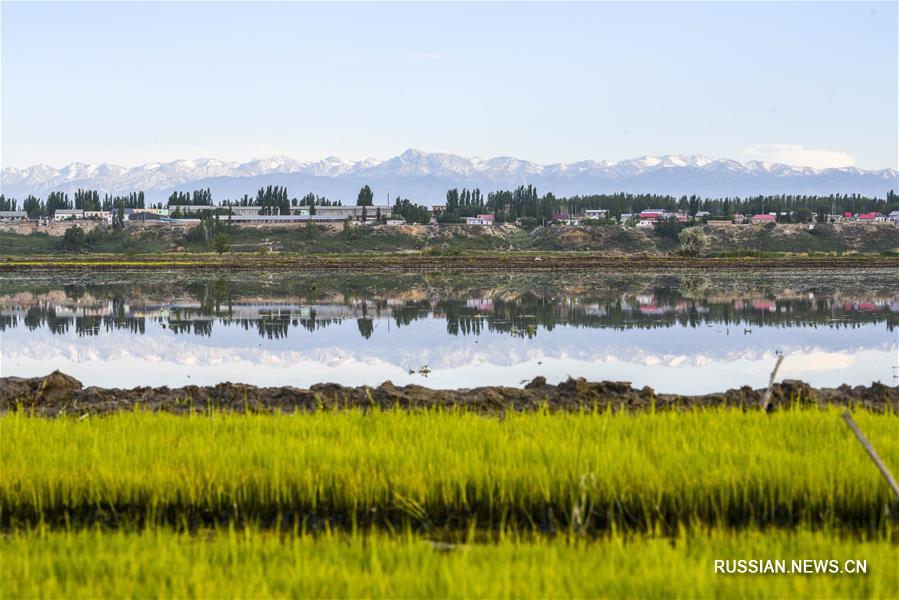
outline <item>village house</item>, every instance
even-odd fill
[[[580,219],[571,215],[568,213],[555,213],[552,217],[552,221],[558,222],[563,224],[572,225],[576,225],[580,223]]]
[[[53,220],[58,221],[72,219],[81,219],[84,215],[84,211],[80,209],[57,209],[54,214]]]
[[[242,206],[232,205],[227,207],[233,216],[258,215],[260,214],[262,207],[254,205],[248,206]]]
[[[751,217],[751,222],[755,224],[772,223],[776,223],[776,217],[772,214],[768,214],[763,213],[759,214],[756,214]]]
[[[895,211],[892,211],[887,218],[889,220],[888,221],[899,224],[899,210]]]
[[[663,217],[667,215],[667,211],[663,209],[647,209],[640,212],[639,215],[640,220],[656,221]]]
[[[494,225],[495,217],[491,214],[481,214],[474,217],[466,217],[464,222],[468,225],[485,225],[490,226]]]
[[[364,215],[364,222],[375,221],[392,215],[393,207],[389,205],[367,206],[357,206],[315,206],[315,214],[310,217],[315,221],[324,220],[342,220],[363,221]]]
[[[101,210],[97,211],[84,211],[83,217],[86,219],[103,221],[108,224],[112,224],[113,220],[113,211],[108,211]]]
[[[608,217],[609,210],[605,209],[586,209],[584,212],[584,218],[594,220],[604,219]]]
[[[0,211],[0,221],[17,221],[26,220],[28,217],[26,211]]]
[[[882,222],[886,221],[886,216],[881,213],[877,212],[870,212],[857,215],[857,220],[865,222]]]

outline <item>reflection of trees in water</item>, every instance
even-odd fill
[[[18,327],[19,320],[16,315],[4,315],[0,314],[0,331],[5,331],[7,328],[12,329]]]
[[[259,334],[263,337],[270,339],[276,339],[285,338],[291,324],[291,317],[289,313],[286,314],[263,314],[257,322],[257,327]]]
[[[145,316],[141,312],[162,310],[131,305],[120,297],[109,298],[101,306],[58,309],[47,304],[39,304],[0,319],[0,330],[23,325],[31,331],[45,326],[52,334],[67,334],[73,326],[77,336],[88,336],[118,330],[144,335],[148,321],[166,326],[172,333],[210,336],[216,323],[256,330],[261,337],[268,339],[284,339],[293,327],[313,332],[354,318],[361,336],[367,340],[373,335],[376,319],[387,317],[398,327],[405,327],[421,319],[445,319],[447,333],[451,335],[479,335],[484,332],[504,333],[524,337],[534,337],[540,328],[551,330],[558,326],[598,328],[621,330],[677,327],[692,328],[711,325],[730,327],[800,327],[855,328],[874,323],[885,323],[889,331],[893,331],[899,319],[889,306],[866,303],[842,303],[830,298],[801,298],[691,299],[663,287],[646,296],[619,296],[601,299],[565,297],[534,293],[507,299],[502,297],[423,299],[393,305],[382,299],[319,307],[328,317],[320,317],[316,308],[303,309],[297,306],[255,308],[244,304],[237,312],[255,310],[255,315],[237,317],[230,299],[223,305],[208,285],[193,291],[199,295],[206,294],[198,306],[170,308],[167,315]],[[106,314],[70,314],[74,310],[85,312],[104,310]]]
[[[213,321],[208,319],[198,320],[175,320],[169,319],[167,328],[176,334],[187,334],[191,333],[197,335],[209,337],[212,333]]]
[[[372,336],[374,328],[374,321],[369,318],[360,318],[356,320],[358,328],[360,334],[363,338],[368,339]]]

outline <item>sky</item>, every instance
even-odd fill
[[[307,161],[334,155],[347,159],[389,158],[409,148],[479,157],[512,156],[541,163],[626,159],[644,155],[694,154],[818,167],[898,168],[897,3],[424,3],[25,3],[2,1],[0,11],[0,165],[21,168],[42,162],[58,168],[75,161],[129,165],[206,157],[243,161],[280,154]]]

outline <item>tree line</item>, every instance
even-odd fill
[[[730,218],[736,214],[749,215],[761,213],[806,216],[816,215],[823,221],[827,214],[876,212],[887,213],[899,209],[899,198],[891,189],[885,199],[854,194],[810,195],[761,195],[746,197],[703,198],[697,195],[675,197],[671,195],[617,193],[557,198],[552,192],[540,195],[533,185],[522,185],[515,189],[490,192],[485,198],[479,189],[449,189],[446,195],[446,208],[437,220],[445,223],[460,222],[463,218],[488,213],[494,215],[497,222],[512,222],[520,219],[549,220],[562,213],[574,216],[583,216],[588,209],[605,209],[611,218],[619,218],[624,214],[634,214],[649,209],[662,209],[673,212],[679,211],[692,215],[705,210],[711,217]]]
[[[875,212],[888,213],[899,208],[899,196],[890,189],[885,199],[852,194],[810,195],[758,195],[747,197],[704,198],[697,195],[632,194],[628,193],[581,195],[560,198],[551,193],[539,194],[534,185],[523,185],[511,190],[496,190],[484,195],[480,189],[452,188],[446,192],[446,207],[437,220],[443,223],[461,222],[464,218],[487,213],[494,215],[497,222],[513,222],[519,220],[549,221],[561,213],[582,217],[588,209],[605,209],[612,219],[652,208],[683,212],[692,215],[704,210],[713,218],[730,218],[737,214],[774,213],[780,215],[792,215],[792,219],[807,220],[814,214],[823,221],[827,214]],[[31,194],[19,205],[18,200],[0,195],[0,210],[23,210],[32,218],[51,216],[59,209],[108,210],[146,207],[144,192],[140,191],[124,195],[104,195],[101,200],[98,191],[78,189],[71,200],[64,192],[50,192],[45,201]],[[270,185],[259,189],[254,197],[246,195],[236,200],[225,200],[221,206],[261,206],[263,214],[291,214],[291,208],[309,206],[313,214],[315,206],[343,206],[339,200],[335,201],[310,193],[299,199],[289,197],[286,187]],[[210,188],[190,192],[174,191],[168,198],[167,206],[215,206]],[[408,199],[397,197],[392,209],[394,215],[401,216],[409,222],[423,222],[427,208]],[[370,186],[364,185],[357,194],[357,206],[373,206],[374,194]]]
[[[21,210],[26,212],[29,218],[53,217],[57,210],[113,211],[119,209],[145,208],[145,197],[143,191],[133,192],[127,195],[116,195],[104,194],[102,201],[97,190],[88,190],[78,189],[71,200],[64,192],[50,192],[45,200],[29,194],[23,202],[20,209],[17,200],[0,195],[0,211],[14,211]]]

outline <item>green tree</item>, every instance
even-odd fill
[[[357,206],[373,206],[373,193],[371,189],[368,185],[361,188],[357,197]]]
[[[28,195],[23,202],[23,209],[27,214],[29,219],[35,219],[46,215],[46,208],[43,202],[39,199],[32,195]]]
[[[86,237],[84,232],[80,227],[74,226],[65,230],[63,237],[63,246],[66,250],[75,251],[80,250],[85,245]]]
[[[799,207],[793,211],[792,216],[793,222],[798,223],[806,223],[811,222],[813,213],[811,209],[804,207]]]

